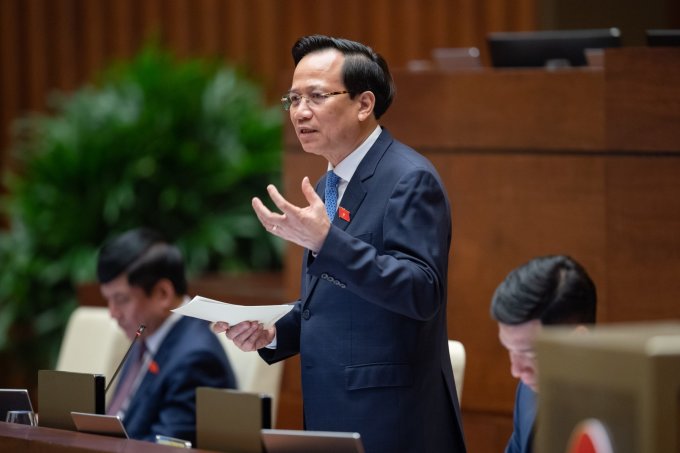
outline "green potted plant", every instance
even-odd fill
[[[67,318],[76,305],[76,286],[93,280],[97,248],[109,235],[140,225],[158,228],[184,251],[190,277],[209,272],[268,270],[281,268],[282,244],[262,229],[251,209],[252,196],[263,196],[266,185],[280,180],[282,114],[278,108],[265,105],[261,89],[232,67],[199,60],[178,61],[170,54],[151,44],[130,61],[114,65],[102,74],[96,83],[69,94],[56,95],[51,101],[52,114],[29,116],[18,121],[13,145],[17,171],[3,175],[8,194],[0,202],[0,214],[6,218],[10,228],[0,233],[0,353],[12,356],[31,371],[53,365]]]

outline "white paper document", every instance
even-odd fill
[[[256,321],[262,323],[266,329],[271,326],[292,309],[294,305],[287,305],[246,306],[231,304],[214,300],[200,296],[195,296],[191,301],[184,305],[171,311],[182,315],[193,317],[213,322],[223,321],[233,325],[243,321]]]

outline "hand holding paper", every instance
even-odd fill
[[[232,326],[244,321],[254,321],[263,324],[265,329],[270,328],[277,321],[292,309],[294,305],[245,306],[226,303],[210,299],[200,296],[196,296],[188,303],[171,311],[182,315],[193,317],[213,322],[225,322]]]
[[[213,325],[213,332],[218,333],[224,333],[228,339],[232,340],[235,345],[240,349],[245,352],[257,350],[266,347],[275,349],[276,326],[265,329],[262,324],[255,321],[244,321],[232,326],[224,322],[218,322]]]

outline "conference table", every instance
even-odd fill
[[[82,452],[153,453],[167,453],[178,450],[178,447],[172,447],[136,440],[111,437],[43,427],[35,427],[24,425],[0,422],[0,451],[39,453]],[[214,450],[191,449],[192,452],[209,452]]]

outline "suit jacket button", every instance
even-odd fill
[[[306,320],[308,320],[310,318],[311,314],[309,310],[310,309],[305,309],[302,314],[302,318]]]

